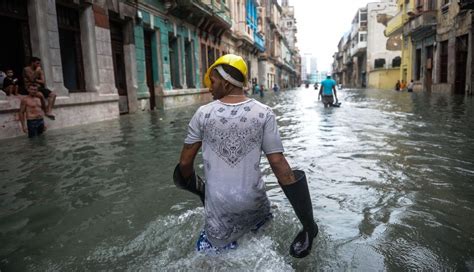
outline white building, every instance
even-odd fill
[[[401,40],[388,39],[384,34],[387,23],[398,11],[398,7],[394,0],[383,0],[380,2],[369,3],[366,7],[367,15],[367,38],[365,43],[367,48],[366,61],[366,71],[368,75],[368,87],[380,89],[389,89],[393,87],[398,77],[401,60]]]

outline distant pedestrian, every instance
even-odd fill
[[[395,86],[395,90],[398,91],[400,91],[401,84],[399,79],[398,81],[397,79],[397,82]]]
[[[265,92],[264,87],[264,85],[262,84],[260,84],[258,90],[258,92],[261,98],[265,97],[264,96],[264,90]]]
[[[278,92],[280,88],[279,87],[276,83],[275,83],[273,87],[273,90],[276,94]]]
[[[407,85],[405,81],[403,80],[402,79],[400,86],[400,90],[403,91],[406,89]]]
[[[321,82],[321,87],[318,96],[318,100],[322,99],[322,103],[324,104],[324,107],[328,107],[333,106],[334,102],[334,97],[336,101],[336,104],[338,104],[338,101],[336,88],[337,84],[336,81],[331,78],[331,74],[327,74],[327,76],[325,80]]]
[[[414,85],[414,81],[412,79],[411,81],[408,85],[407,88],[408,92],[413,92]]]

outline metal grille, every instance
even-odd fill
[[[57,8],[57,17],[59,29],[60,28],[71,30],[78,31],[80,30],[79,15],[79,14],[78,10],[60,5],[57,5],[56,10]]]

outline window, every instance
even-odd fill
[[[401,57],[395,57],[392,61],[392,67],[395,68],[396,68],[401,66]]]
[[[385,66],[386,60],[384,59],[376,59],[374,62],[374,67],[375,69],[380,68],[384,68]]]
[[[82,50],[80,36],[79,9],[67,7],[61,5],[57,5],[57,17],[59,33],[60,52],[64,85],[70,92],[85,91],[84,71],[83,67]]]
[[[428,0],[428,10],[436,10],[436,2],[438,1],[434,0]]]
[[[440,83],[447,83],[448,73],[448,41],[442,41],[440,44]]]
[[[360,37],[360,42],[366,42],[367,40],[367,34],[360,34],[359,39]]]

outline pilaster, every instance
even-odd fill
[[[32,0],[28,2],[28,9],[31,43],[33,55],[39,57],[42,62],[42,68],[45,76],[46,86],[61,96],[67,96],[70,92],[64,87],[63,80],[61,58],[59,40],[59,36],[56,11],[56,4],[55,0],[47,0],[47,2],[40,0]]]
[[[100,87],[99,70],[98,66],[97,53],[96,43],[95,22],[94,14],[92,6],[87,6],[83,11],[80,17],[80,21],[81,37],[83,60],[85,69],[84,68],[85,86],[87,91],[99,92]]]
[[[137,83],[138,86],[137,93],[138,98],[148,97],[149,92],[146,80],[146,68],[145,57],[144,34],[144,30],[142,25],[135,25],[134,30],[135,39],[136,59]]]

